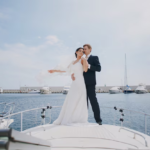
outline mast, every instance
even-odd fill
[[[125,71],[124,82],[124,86],[125,88],[128,84],[127,77],[127,71],[126,58],[126,53],[125,55]]]

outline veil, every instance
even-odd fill
[[[58,64],[52,68],[50,68],[50,69],[41,71],[36,77],[36,78],[39,83],[43,83],[44,80],[52,78],[59,75],[64,76],[70,76],[73,72],[71,68],[71,66],[74,60],[75,62],[76,58],[75,55],[69,55],[67,56],[62,56],[61,55],[60,60],[59,64]],[[48,70],[56,70],[64,71],[66,72],[61,72],[49,73]]]

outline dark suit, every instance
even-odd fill
[[[102,121],[100,115],[100,110],[99,105],[97,101],[95,89],[96,83],[96,71],[100,72],[101,71],[101,67],[98,56],[92,56],[92,55],[88,58],[88,62],[91,66],[90,65],[90,69],[88,69],[88,71],[83,73],[85,81],[87,93],[87,104],[88,102],[88,98],[89,98],[92,108],[92,109],[94,113],[94,117],[96,121],[96,122],[100,122]]]

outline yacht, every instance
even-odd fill
[[[0,93],[3,93],[3,90],[0,86]]]
[[[40,89],[40,93],[43,94],[47,94],[51,93],[51,90],[50,92],[49,87],[43,87]]]
[[[127,84],[124,91],[124,94],[134,93],[134,89],[133,91]]]
[[[14,114],[10,114],[10,116],[21,114],[20,116],[24,116],[23,114],[26,112],[41,110],[42,125],[37,126],[27,129],[23,131],[23,120],[22,122],[23,117],[21,117],[21,131],[17,131],[12,129],[0,129],[0,148],[4,150],[13,150],[17,149],[22,150],[61,150],[81,150],[85,149],[90,150],[136,150],[150,150],[150,136],[147,134],[150,130],[150,126],[147,125],[147,120],[150,115],[143,112],[139,112],[132,110],[115,107],[104,107],[102,108],[112,109],[116,113],[120,113],[121,117],[120,118],[120,125],[116,125],[108,124],[99,125],[94,123],[90,123],[80,124],[76,123],[65,125],[55,125],[49,123],[45,124],[46,112],[58,107],[60,106],[45,106],[47,107],[37,108],[33,109],[19,112]],[[124,121],[127,120],[123,118],[125,112],[129,110],[129,114],[137,112],[137,115],[142,114],[145,119],[145,133],[140,132],[138,131],[124,126]],[[115,121],[115,117],[113,117]],[[119,118],[116,119],[119,120]]]
[[[14,120],[12,119],[3,119],[0,115],[0,129],[4,129],[10,127],[8,126],[14,122]]]
[[[119,87],[112,87],[109,91],[110,94],[114,94],[123,93],[123,90]]]
[[[30,91],[29,90],[28,94],[40,94],[40,91],[36,89],[34,89]]]
[[[139,85],[135,90],[136,95],[137,94],[141,94],[148,93],[148,90],[147,90],[145,85],[143,84],[139,84]]]
[[[13,113],[15,107],[15,103],[8,103],[2,102],[4,103],[0,103],[0,107],[2,111],[1,113],[0,111],[0,129],[4,129],[10,127],[8,126],[14,122],[14,121],[15,120],[11,119],[12,118],[8,116]]]
[[[67,94],[69,92],[70,86],[65,86],[63,90],[63,94]]]

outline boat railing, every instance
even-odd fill
[[[144,112],[137,111],[129,109],[126,109],[118,107],[108,107],[102,106],[101,109],[102,114],[102,118],[106,118],[111,122],[104,122],[106,121],[102,122],[106,124],[111,124],[123,127],[127,126],[126,125],[126,123],[130,123],[131,126],[131,124],[130,122],[134,121],[133,123],[135,124],[136,122],[133,120],[137,117],[139,117],[141,114],[143,119],[142,122],[144,123],[142,128],[144,129],[143,133],[148,134],[149,134],[150,130],[150,125],[148,125],[148,117],[150,120],[150,114],[148,114]],[[53,110],[55,114],[54,108],[57,109],[57,108],[59,109],[63,106],[51,106],[49,105],[45,107],[35,108],[31,109],[22,111],[7,115],[8,116],[3,117],[3,119],[5,118],[9,118],[18,115],[20,115],[20,120],[17,124],[17,125],[20,124],[20,126],[19,130],[22,131],[31,128],[31,126],[29,127],[28,128],[23,126],[28,121],[29,123],[34,122],[35,126],[34,127],[38,125],[42,125],[49,124],[57,118],[54,119],[52,116],[52,110]],[[104,113],[103,115],[103,109],[107,109],[108,110],[105,115]],[[35,112],[35,117],[32,113],[30,112]],[[29,112],[32,114],[28,115],[25,113],[29,113]],[[126,127],[132,128],[133,127],[129,126]],[[133,117],[131,117],[132,115],[133,112]],[[114,113],[110,112],[113,111]],[[133,126],[136,127],[136,125]],[[18,117],[17,119],[19,120]],[[58,114],[58,112],[56,113]],[[134,115],[136,114],[136,116]],[[58,115],[56,116],[58,117]],[[129,118],[127,118],[128,116]],[[130,120],[128,119],[130,118]],[[136,118],[138,119],[140,118]],[[136,130],[138,130],[137,128]],[[40,111],[42,112],[39,112]]]
[[[42,118],[40,124],[44,124],[43,125],[45,124],[46,113],[45,115],[46,110],[50,108],[52,106],[48,106],[46,107],[35,108],[31,109],[22,111],[11,114],[8,115],[3,117],[2,119],[5,119],[13,117],[13,116],[20,115],[20,128],[21,130],[19,131],[23,131],[23,124],[24,114],[28,112],[36,111],[41,110],[41,116],[40,117]],[[32,121],[33,121],[33,118],[29,119],[25,118],[25,120]],[[50,119],[48,123],[52,122],[51,121]],[[8,127],[9,126],[5,127],[8,128]],[[36,119],[37,121],[37,118]]]
[[[134,135],[133,139],[136,139],[136,135],[140,136],[144,139],[145,143],[145,146],[148,147],[147,141],[145,137],[142,135],[138,133],[125,128],[121,128],[120,127],[119,132],[122,130],[123,130],[133,133]]]
[[[15,108],[15,103],[14,102],[8,103],[2,102],[4,103],[0,103],[0,105],[4,105],[3,106],[2,110],[1,108],[2,112],[0,112],[0,117],[4,117],[9,115],[12,114]]]

